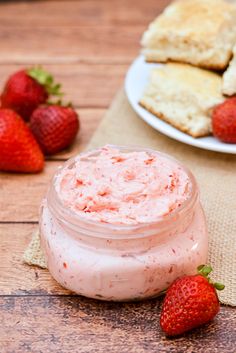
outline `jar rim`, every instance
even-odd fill
[[[117,145],[107,144],[106,146],[128,152],[133,152],[138,151],[147,152],[161,156],[174,162],[183,169],[190,179],[191,185],[191,189],[185,201],[177,208],[165,216],[159,216],[155,221],[132,224],[122,224],[108,223],[91,220],[81,216],[71,209],[65,206],[59,197],[55,187],[55,182],[62,169],[67,167],[76,161],[78,157],[88,156],[100,153],[103,147],[96,148],[83,152],[68,160],[61,166],[57,170],[53,177],[46,197],[47,201],[53,197],[53,203],[48,203],[49,210],[62,221],[66,218],[70,218],[70,223],[79,229],[90,230],[94,228],[96,231],[93,235],[94,237],[103,238],[107,238],[108,231],[110,238],[117,238],[122,239],[120,232],[126,234],[130,232],[135,233],[129,235],[129,238],[136,238],[143,237],[143,234],[136,234],[135,230],[139,233],[147,228],[153,228],[162,230],[168,227],[170,222],[179,218],[194,205],[198,197],[198,188],[196,180],[191,171],[175,158],[165,153],[148,148],[132,145]]]

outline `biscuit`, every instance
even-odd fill
[[[236,5],[223,0],[177,0],[168,6],[161,15],[154,20],[149,26],[148,30],[144,33],[141,42],[143,47],[142,51],[145,57],[147,62],[162,62],[173,61],[189,63],[196,66],[211,69],[222,70],[226,68],[231,58],[233,45],[236,43]]]
[[[142,97],[139,102],[141,106],[158,117],[180,130],[194,137],[198,137],[210,135],[212,130],[211,123],[211,113],[214,106],[224,101],[224,97],[221,92],[222,82],[222,77],[217,73],[195,67],[187,64],[173,63],[168,63],[152,70],[150,79]]]

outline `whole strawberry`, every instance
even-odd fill
[[[29,172],[38,172],[42,170],[44,165],[44,157],[40,149],[40,148],[28,127],[21,117],[15,112],[11,110],[7,109],[0,109],[0,171]]]
[[[167,291],[164,301],[161,314],[160,323],[162,330],[169,336],[176,336],[208,322],[213,319],[218,312],[220,308],[219,300],[215,289],[221,290],[224,289],[224,285],[217,283],[212,283],[208,277],[209,274],[213,269],[209,266],[202,265],[198,267],[198,275],[184,276],[174,281]]]
[[[1,96],[1,106],[4,108],[9,108],[15,111],[22,117],[27,121],[30,117],[33,111],[41,104],[45,103],[50,95],[54,95],[59,96],[63,94],[60,91],[60,85],[54,83],[53,77],[48,73],[41,68],[35,68],[27,69],[19,71],[10,76],[10,77],[6,83]]]
[[[219,139],[220,140],[227,143],[236,143],[236,97],[233,97],[226,100],[226,101],[219,105],[214,108],[212,115],[212,119],[213,135]]]
[[[39,107],[34,111],[30,119],[30,127],[43,152],[48,155],[56,153],[62,150],[70,145],[74,140],[76,136],[79,129],[79,119],[77,113],[70,107],[65,107],[58,105],[48,105]]]

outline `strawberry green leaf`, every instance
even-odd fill
[[[209,265],[201,265],[197,267],[198,273],[206,278],[210,284],[211,284],[218,290],[223,290],[225,287],[226,286],[218,282],[216,282],[214,283],[208,276],[212,271],[212,267]]]
[[[214,282],[214,287],[218,290],[223,290],[225,287],[225,285],[221,283],[217,282],[215,284]]]
[[[39,83],[44,86],[47,85],[51,85],[53,81],[53,77],[49,73],[45,71],[40,67],[34,67],[28,70],[27,69],[27,74],[31,77],[33,78]]]
[[[212,267],[209,265],[199,265],[197,269],[199,274],[204,275],[202,276],[208,277],[208,276],[212,271]]]
[[[52,75],[46,71],[41,67],[34,67],[27,70],[27,74],[32,78],[36,80],[40,85],[44,86],[45,89],[50,96],[61,96],[65,93],[61,92],[61,85],[54,82],[54,79]]]

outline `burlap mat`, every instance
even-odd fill
[[[108,143],[115,144],[130,144],[148,147],[171,154],[182,162],[192,170],[198,181],[200,188],[201,198],[206,214],[208,223],[210,239],[209,240],[209,263],[213,266],[214,272],[212,277],[225,284],[225,290],[219,293],[221,302],[232,306],[236,306],[236,156],[217,153],[201,150],[170,139],[154,130],[141,120],[131,108],[122,89],[116,97],[111,106],[89,144],[88,149],[100,146]],[[34,235],[31,243],[24,256],[24,261],[30,264],[34,264],[45,268],[45,261],[41,253],[38,234]]]

